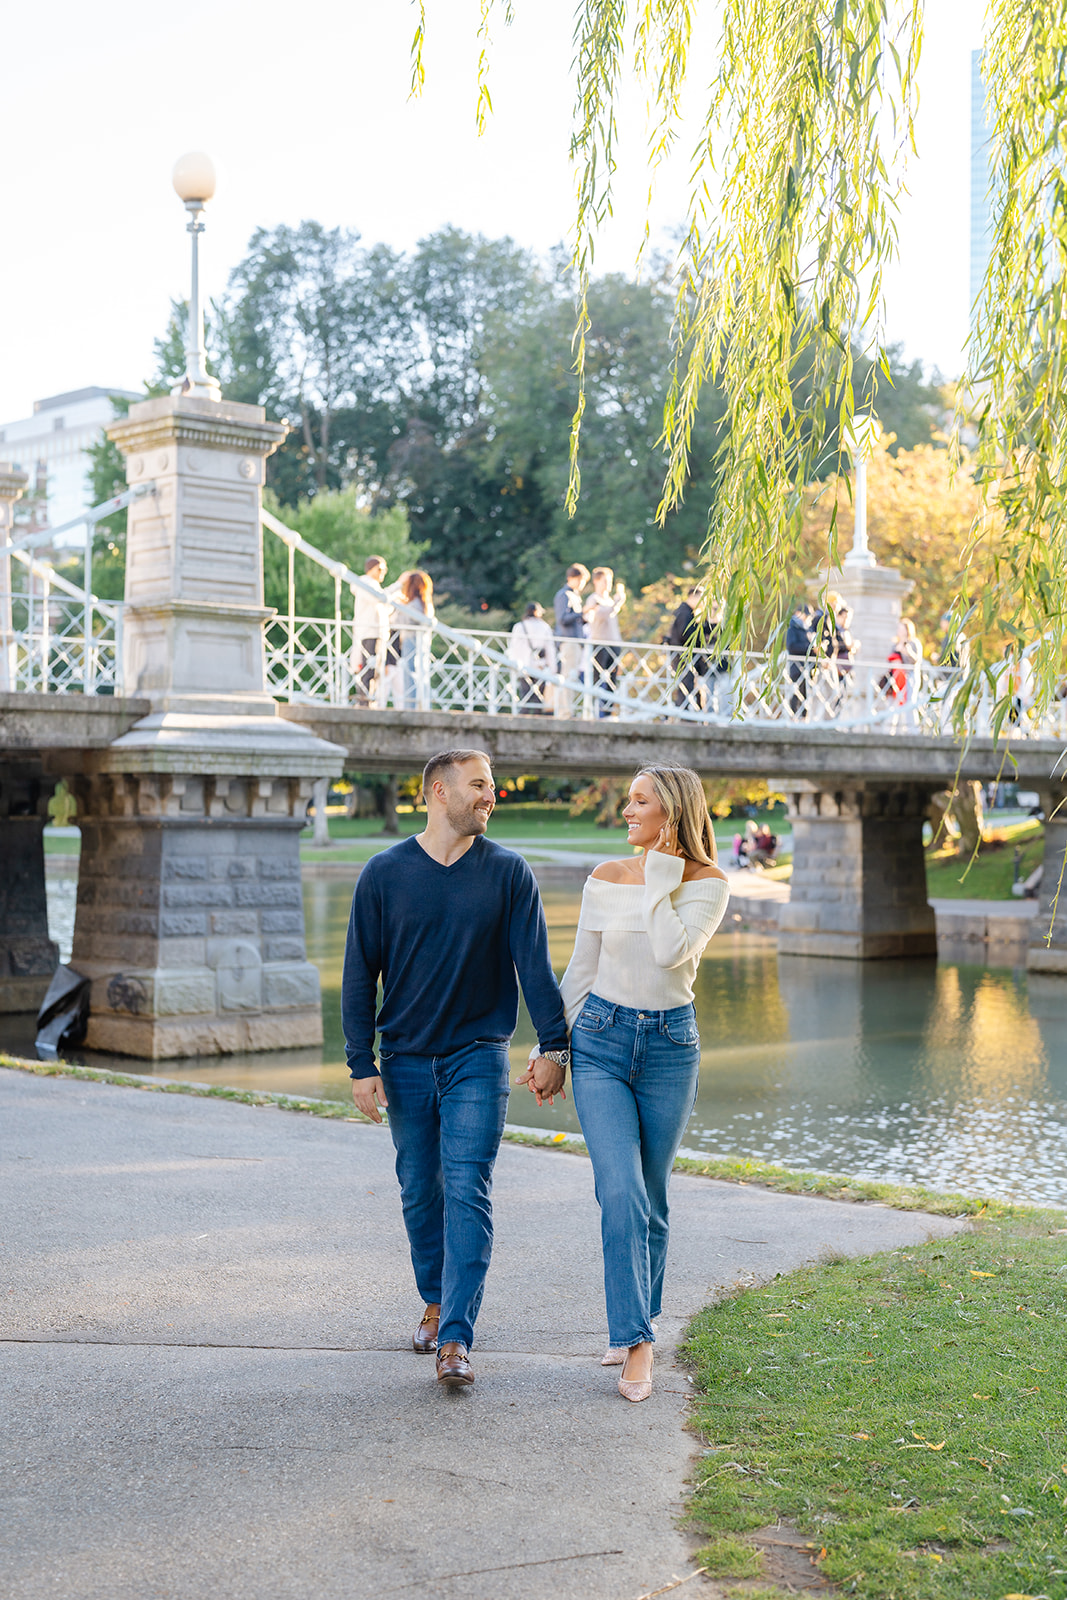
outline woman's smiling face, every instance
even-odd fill
[[[655,845],[667,820],[667,814],[657,798],[651,779],[640,773],[631,783],[628,801],[622,812],[628,826],[628,843],[647,849]]]

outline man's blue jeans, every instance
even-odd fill
[[[502,1135],[509,1092],[509,1051],[507,1043],[478,1041],[448,1055],[431,1057],[380,1052],[380,1071],[388,1102],[388,1116],[416,1285],[426,1304],[441,1304],[438,1344],[457,1340],[470,1349],[491,1255],[493,1236],[491,1201],[492,1174]]]
[[[591,994],[571,1031],[572,1077],[575,1106],[593,1165],[596,1195],[600,1208],[610,1345],[624,1349],[655,1338],[650,1324],[660,1314],[669,1232],[668,1184],[673,1161],[695,1103],[701,1056],[693,1005],[659,1011],[642,1011],[613,1004]]]

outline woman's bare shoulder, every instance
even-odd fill
[[[712,879],[725,882],[729,881],[725,873],[716,865],[708,865],[692,863],[688,863],[683,876],[683,881],[688,882]]]
[[[591,876],[596,880],[624,884],[641,882],[636,862],[623,859],[604,862],[597,865]]]

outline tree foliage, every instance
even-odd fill
[[[93,530],[92,590],[100,599],[123,600],[124,593],[127,512],[122,510],[96,523]],[[116,445],[103,434],[86,452],[88,463],[86,483],[90,506],[95,506],[122,493],[127,488],[124,458]],[[60,564],[59,569],[64,577],[80,586],[84,583],[84,553],[77,552]],[[111,395],[114,417],[124,416],[131,402],[125,397]]]
[[[699,401],[708,383],[721,391],[730,420],[715,454],[715,492],[705,553],[709,589],[726,594],[732,642],[744,644],[761,617],[780,615],[794,565],[805,484],[840,465],[854,412],[877,406],[882,350],[882,270],[896,249],[895,204],[912,130],[924,7],[885,0],[722,0],[717,74],[708,94],[703,133],[692,161],[691,209],[678,261],[672,378],[664,409],[664,435],[670,451],[659,515],[678,505],[689,479]],[[1067,412],[1067,366],[1063,351],[1067,254],[1067,29],[1062,2],[990,0],[984,66],[992,123],[994,246],[970,350],[969,375],[978,415],[977,481],[984,497],[962,569],[955,614],[973,642],[970,690],[979,691],[1004,633],[1031,647],[1040,702],[1060,679],[1067,641],[1067,477],[1062,419]],[[580,391],[573,415],[570,505],[575,510],[585,462],[578,452],[588,410],[589,291],[597,230],[610,212],[617,151],[616,111],[629,69],[645,80],[653,113],[649,155],[653,170],[677,138],[696,0],[578,0],[574,41],[576,108],[572,141],[578,193],[573,261],[580,280],[575,345]],[[413,47],[413,88],[422,83],[423,5]],[[483,44],[495,0],[483,0],[480,36]],[[836,558],[836,518],[825,529]]]
[[[1063,427],[1067,409],[1067,373],[1063,338],[1067,268],[1067,102],[1067,26],[1062,5],[991,0],[984,70],[990,111],[995,233],[989,269],[972,340],[969,380],[978,404],[978,470],[988,513],[975,524],[971,560],[957,608],[978,642],[971,674],[977,687],[992,655],[984,639],[997,623],[1023,645],[1035,644],[1032,660],[1040,707],[1062,675],[1067,645],[1067,460]],[[971,580],[976,564],[983,571],[980,584]]]

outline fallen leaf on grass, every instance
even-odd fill
[[[997,1275],[992,1272],[971,1269],[970,1274],[972,1278],[991,1278]]]

